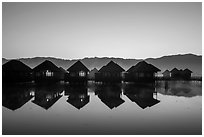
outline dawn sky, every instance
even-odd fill
[[[9,59],[12,58],[47,56],[69,59],[78,59],[86,57],[105,57],[138,58],[160,57],[166,55],[191,53],[201,55],[202,53],[202,2],[198,3],[3,3],[2,10],[2,41],[2,56]]]

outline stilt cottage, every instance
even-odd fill
[[[68,81],[70,83],[85,83],[83,84],[87,83],[87,76],[89,72],[89,70],[81,61],[77,61],[77,62],[73,64],[70,68],[67,69],[67,74],[65,78],[65,81]]]
[[[131,67],[131,68],[127,70],[127,74],[126,72],[125,75],[124,81],[129,82],[151,82],[155,81],[155,74],[159,71],[161,70],[151,64],[146,63],[148,62],[142,61],[136,64],[136,65]]]
[[[177,79],[181,78],[181,74],[179,70],[177,68],[173,68],[170,72],[172,73],[170,74],[172,79]]]
[[[184,69],[186,70],[183,70],[182,75],[184,79],[189,80],[191,79],[191,75],[192,71],[188,69]]]
[[[67,76],[67,72],[64,68],[60,67],[59,68],[62,74],[61,76],[61,80],[64,81],[65,79],[66,74]]]
[[[32,81],[33,76],[32,73],[32,69],[20,61],[16,60],[12,60],[6,63],[2,66],[2,79],[3,83],[6,82],[25,82]]]
[[[177,68],[175,68],[171,70],[171,79],[180,80],[190,80],[191,79],[191,75],[192,71],[186,68],[185,70],[180,69],[179,71]]]
[[[59,81],[64,77],[64,73],[62,73],[62,71],[54,64],[50,61],[46,60],[45,61],[37,66],[33,69],[34,74],[34,78],[35,82],[55,82]]]
[[[104,83],[108,82],[112,83],[113,82],[121,82],[122,80],[122,72],[125,71],[124,69],[114,62],[112,61],[110,61],[107,65],[102,67],[96,74],[95,72],[95,81],[98,82],[104,82]]]
[[[91,80],[95,80],[95,73],[99,72],[98,71],[95,67],[94,69],[92,69],[88,75],[88,79]]]
[[[163,74],[163,78],[165,79],[169,79],[170,77],[170,71],[169,70],[165,70],[162,74]]]

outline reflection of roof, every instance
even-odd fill
[[[67,69],[67,71],[74,72],[78,72],[82,70],[86,72],[90,71],[89,70],[82,62],[78,60],[77,62],[73,64],[70,68]]]
[[[20,61],[16,60],[12,60],[8,62],[3,65],[2,66],[2,71],[18,71],[31,72],[32,70],[32,69]]]
[[[32,98],[34,97],[28,94],[30,93],[25,94],[27,93],[23,92],[16,92],[18,93],[14,92],[12,93],[6,94],[8,93],[3,93],[2,101],[2,105],[7,108],[13,110],[15,110],[21,107],[26,103]]]
[[[99,71],[100,72],[119,72],[126,71],[124,69],[117,64],[112,61],[110,61],[107,65],[102,67]]]
[[[2,105],[7,108],[11,110],[15,110],[21,107],[26,103],[32,98],[33,98],[33,95],[30,94],[32,90],[32,85],[28,84],[3,84],[2,87]]]
[[[47,110],[48,109],[59,100],[60,97],[61,99],[62,95],[59,95],[59,96],[49,101],[43,100],[33,100],[32,102],[37,105]]]
[[[86,105],[87,103],[88,105],[89,100],[89,96],[84,97],[86,98],[79,98],[81,97],[77,98],[71,98],[66,101],[73,106],[78,109],[80,109]]]
[[[18,98],[14,99],[10,99],[8,100],[2,101],[2,105],[7,108],[11,110],[15,110],[21,107],[30,100],[33,96],[27,96],[29,97],[22,99],[24,100],[19,100]]]
[[[60,72],[60,69],[54,64],[50,61],[46,60],[45,61],[37,66],[33,69],[35,72],[43,70],[50,70],[56,72]]]
[[[113,109],[115,106],[115,108],[119,106],[125,102],[123,99],[119,98],[101,98],[99,97],[102,102],[111,109]]]
[[[126,71],[129,72],[157,72],[161,70],[151,64],[146,63],[148,62],[142,61],[136,64],[136,65],[131,67],[131,68]]]
[[[133,102],[137,103],[141,108],[145,109],[147,107],[151,107],[155,105],[160,102],[159,100],[152,98],[147,99],[143,99],[133,95],[129,94],[125,95]]]

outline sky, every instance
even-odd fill
[[[17,58],[38,57],[54,57],[68,59],[81,59],[87,57],[114,57],[140,59],[159,57],[169,55],[193,53],[191,54],[202,55],[202,2],[192,3],[136,3],[138,2],[130,3],[47,3],[4,3],[2,5],[2,57],[9,59]]]

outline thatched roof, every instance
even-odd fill
[[[16,60],[12,60],[8,62],[3,65],[2,64],[2,69],[3,73],[5,71],[20,71],[23,72],[21,71],[26,72],[31,72],[32,70],[32,69],[20,61]]]
[[[117,64],[112,61],[110,61],[107,65],[102,67],[99,71],[100,72],[121,72],[126,71],[124,69]]]
[[[192,73],[192,71],[186,68],[183,72],[190,73]]]
[[[90,71],[89,70],[82,62],[78,60],[77,62],[73,64],[70,68],[67,69],[67,71],[72,72],[78,72],[82,70],[86,72]]]
[[[169,72],[173,73],[177,72],[176,73],[180,71],[176,68],[174,68]]]
[[[59,68],[62,73],[67,73],[67,72],[64,68],[60,67]]]
[[[34,68],[33,70],[36,72],[44,70],[50,70],[54,72],[61,72],[59,68],[54,64],[50,61],[46,60],[45,61]]]
[[[157,72],[161,70],[151,64],[146,63],[148,62],[142,61],[136,64],[136,65],[131,67],[131,68],[126,71],[130,73],[133,72]]]

